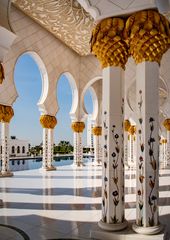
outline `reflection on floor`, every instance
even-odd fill
[[[32,170],[16,172],[14,177],[1,179],[0,184],[0,199],[3,199],[3,208],[0,209],[0,224],[4,224],[15,227],[22,230],[29,236],[30,240],[53,239],[61,238],[64,239],[70,238],[75,239],[90,239],[89,234],[91,229],[96,227],[96,222],[101,218],[101,167],[96,167],[89,165],[82,168],[76,169],[69,166],[58,167],[57,171],[43,173],[38,170]],[[170,224],[170,170],[160,170],[160,208],[161,222]],[[126,220],[135,220],[135,178],[134,171],[128,171],[126,174],[126,180],[125,184],[126,188]],[[28,239],[23,236],[18,237],[18,233],[12,234],[12,230],[6,231],[6,229],[0,225],[0,239],[5,240],[9,240]]]

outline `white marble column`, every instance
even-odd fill
[[[167,153],[168,155],[167,148],[167,139],[165,139],[164,145],[165,159],[165,168],[167,165]]]
[[[166,118],[163,124],[166,130],[167,139],[166,142],[166,165],[169,165],[170,163],[170,119],[168,118],[167,120]]]
[[[167,139],[162,139],[162,144],[163,158],[163,167],[166,168],[167,164]]]
[[[128,146],[128,141],[129,143],[128,138],[128,132],[126,131],[124,131],[124,161],[125,167],[129,167],[128,164],[128,153],[129,155]]]
[[[128,153],[127,157],[128,159],[128,167],[130,167],[130,160],[131,156],[130,152],[131,146],[131,137],[129,133],[128,134],[128,145],[127,143]]]
[[[102,131],[102,127],[100,126],[95,126],[92,128],[92,132],[94,140],[94,165],[101,165],[102,160],[101,147],[101,141]]]
[[[143,234],[154,234],[158,233],[162,229],[159,224],[158,209],[158,187],[159,177],[158,173],[159,169],[159,150],[159,131],[158,122],[159,110],[158,97],[159,67],[158,63],[154,62],[143,62],[138,64],[137,63],[136,76],[136,89],[137,109],[136,107],[137,115],[137,127],[138,131],[137,148],[137,164],[136,169],[137,173],[136,180],[137,178],[136,187],[137,196],[136,209],[137,214],[136,217],[136,222],[133,226],[134,231]]]
[[[130,148],[129,151],[130,153],[129,156],[130,154],[129,159],[129,166],[133,168],[137,167],[136,166],[136,158],[135,143],[135,135],[130,135],[129,138],[130,136],[129,142]]]
[[[43,153],[42,166],[42,170],[51,171],[51,170],[55,170],[56,168],[52,166],[53,156],[53,149],[54,133],[54,129],[57,123],[57,120],[55,116],[47,115],[41,115],[40,118],[40,124],[42,125],[43,131]]]
[[[82,166],[83,164],[83,154],[82,139],[82,133],[80,132],[74,132],[74,158],[73,165],[78,166]]]
[[[82,138],[82,134],[85,127],[85,126],[84,122],[76,121],[77,122],[72,122],[72,123],[71,127],[74,133],[73,137],[74,139],[74,155],[73,166],[79,166],[77,167],[83,166],[83,153]]]
[[[133,151],[134,148],[133,143],[133,135],[130,134],[130,141],[129,139],[130,145],[130,149],[129,150],[130,154],[129,158],[130,156],[129,161],[130,168],[131,167],[133,167],[134,163],[133,156],[134,158]]]
[[[167,165],[170,165],[170,132],[168,129],[167,132]]]
[[[102,185],[102,218],[98,224],[103,229],[111,231],[115,231],[123,229],[127,226],[127,223],[124,216],[124,166],[123,143],[123,108],[124,102],[122,94],[122,72],[123,70],[119,67],[108,67],[103,69],[103,130],[103,162]]]
[[[10,177],[8,176],[13,176],[13,173],[10,171],[9,166],[9,123],[7,122],[2,122],[1,125],[2,126],[1,131],[1,136],[2,152],[2,170],[1,172],[2,176],[5,176]]]
[[[94,165],[100,165],[101,163],[101,153],[100,155],[101,151],[100,148],[101,150],[100,140],[100,136],[94,135]]]
[[[47,128],[43,128],[43,152],[42,165],[42,169],[46,170],[47,168],[48,170],[48,130]]]
[[[159,145],[159,167],[162,168],[164,167],[164,145],[163,147],[164,143],[163,145],[163,139],[161,139]]]
[[[55,168],[52,164],[53,160],[53,152],[54,136],[54,129],[48,129],[48,155],[47,164],[48,168],[46,169],[49,171],[56,170],[56,166]]]
[[[131,126],[131,124],[129,120],[127,119],[125,119],[124,122],[124,162],[125,166],[128,170],[129,166],[129,163],[128,165],[129,159],[129,151],[130,153],[129,148],[129,134],[128,132]]]

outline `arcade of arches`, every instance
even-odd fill
[[[163,229],[159,219],[158,201],[159,197],[159,166],[167,167],[170,162],[170,76],[169,68],[170,60],[170,1],[150,1],[146,0],[142,1],[135,0],[131,1],[124,0],[119,2],[112,0],[99,1],[91,0],[70,0],[49,1],[19,0],[7,1],[1,0],[0,5],[0,53],[0,118],[2,129],[1,133],[2,149],[2,162],[1,177],[14,175],[9,168],[9,157],[8,146],[10,121],[14,115],[13,104],[17,97],[13,74],[16,61],[21,54],[28,53],[34,58],[40,69],[42,81],[42,92],[38,104],[43,135],[43,155],[42,170],[47,171],[56,170],[52,163],[53,159],[53,140],[54,129],[57,123],[58,104],[56,98],[56,81],[63,72],[69,80],[72,91],[72,105],[70,113],[74,140],[74,167],[83,168],[82,135],[85,125],[87,114],[84,104],[84,96],[87,89],[91,88],[94,108],[92,119],[94,123],[93,132],[95,140],[95,165],[102,163],[102,217],[98,224],[103,233],[92,232],[92,238],[102,239],[108,231],[114,232],[123,230],[128,226],[128,222],[125,218],[124,170],[132,167],[136,172],[136,222],[131,226],[136,233],[150,235],[159,234]]]

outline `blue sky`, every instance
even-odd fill
[[[15,135],[19,139],[28,139],[33,146],[42,142],[42,128],[39,122],[40,113],[38,109],[37,103],[40,97],[41,93],[41,88],[42,86],[40,73],[37,65],[30,55],[26,54],[20,57],[17,62],[15,67],[14,74],[14,78],[16,86],[17,91],[19,96],[14,104],[14,111],[15,115],[11,121],[10,128],[10,135]],[[59,110],[56,116],[58,123],[55,129],[55,133],[54,140],[56,144],[61,140],[65,140],[69,141],[73,144],[73,136],[72,131],[70,127],[71,123],[70,119],[69,112],[71,108],[72,97],[71,90],[68,80],[65,76],[61,76],[58,82],[56,89],[56,97],[58,98]],[[92,110],[93,109],[91,96],[88,90],[85,96],[85,105],[89,114]],[[83,135],[83,143],[86,144],[86,128]]]

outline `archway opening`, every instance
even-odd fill
[[[93,98],[93,90],[91,87],[87,89],[84,96],[84,110],[86,113],[87,115],[86,122],[85,126],[86,125],[84,137],[85,145],[88,151],[89,148],[89,151],[93,151],[94,145],[94,141],[92,133],[93,122],[92,121],[92,117],[94,109]]]
[[[70,114],[75,111],[74,110],[76,103],[73,104],[73,101],[76,101],[75,97],[76,91],[76,87],[72,78],[71,74],[67,73],[63,73],[59,78],[57,82],[57,100],[59,109],[56,116],[57,120],[57,125],[55,128],[55,137],[54,141],[55,143],[54,150],[54,154],[71,153],[73,150],[73,139],[71,125],[71,119]]]
[[[42,129],[39,122],[39,118],[40,114],[37,105],[37,103],[41,95],[42,83],[41,79],[42,79],[41,67],[38,62],[39,56],[34,53],[30,52],[29,53],[25,53],[18,58],[14,70],[14,78],[16,89],[17,89],[18,97],[14,105],[14,116],[11,122],[10,131],[12,136],[16,136],[16,138],[29,141],[27,142],[32,144],[30,145],[39,145],[42,141]]]

